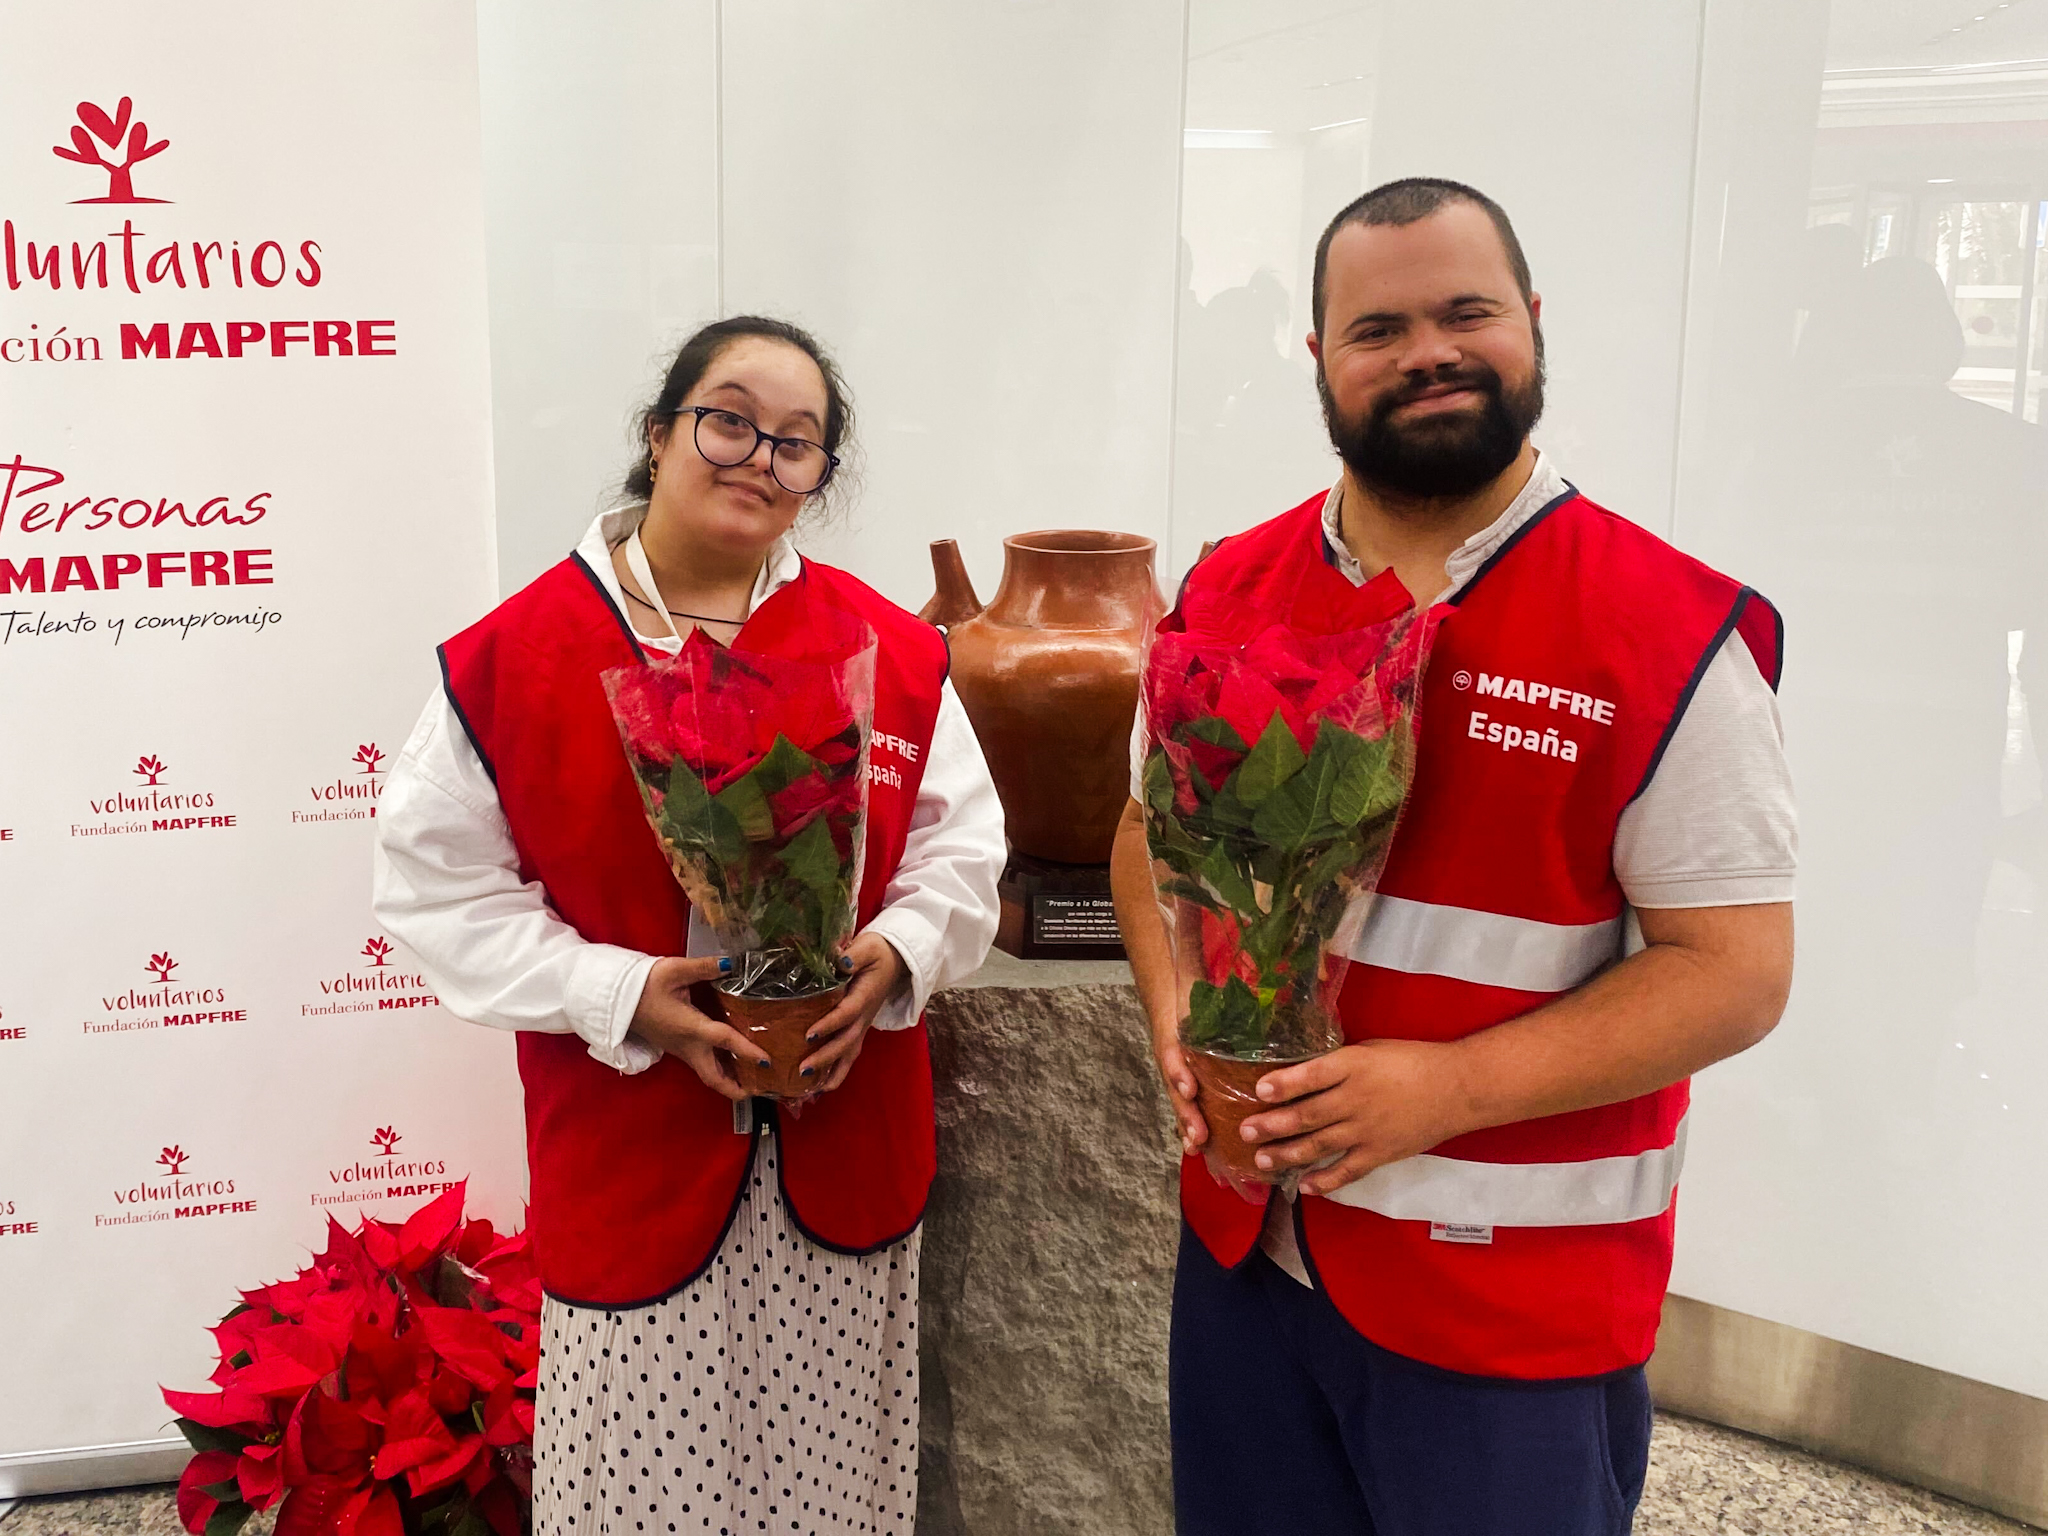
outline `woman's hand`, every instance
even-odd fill
[[[691,1003],[688,990],[695,983],[713,980],[729,969],[730,961],[717,957],[691,958],[658,958],[649,974],[631,1024],[632,1032],[652,1046],[685,1062],[708,1088],[734,1102],[749,1098],[720,1058],[720,1050],[754,1058],[765,1068],[770,1064],[753,1043],[728,1024],[708,1017]]]
[[[807,1040],[820,1047],[803,1062],[802,1072],[817,1083],[814,1094],[829,1092],[844,1081],[860,1051],[868,1029],[879,1010],[906,978],[906,966],[892,945],[878,934],[862,933],[854,938],[840,964],[850,971],[846,995],[838,1005],[809,1029]]]

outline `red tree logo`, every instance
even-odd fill
[[[374,744],[365,744],[358,747],[353,760],[360,763],[362,773],[371,774],[381,771],[379,765],[386,755]]]
[[[162,1149],[159,1156],[156,1160],[158,1164],[164,1167],[169,1175],[176,1176],[181,1173],[189,1155],[176,1144]]]
[[[160,952],[151,956],[147,963],[147,968],[155,974],[155,979],[160,983],[169,983],[172,973],[180,964],[166,952]]]
[[[393,1128],[389,1126],[376,1130],[373,1136],[373,1143],[378,1147],[380,1154],[387,1157],[395,1156],[396,1144],[404,1138]]]
[[[161,775],[167,771],[167,765],[153,754],[140,758],[134,772],[146,779],[146,787],[157,787]]]
[[[105,197],[77,199],[75,203],[110,204],[163,203],[166,199],[136,197],[132,183],[132,167],[168,148],[168,139],[150,143],[145,123],[136,119],[131,126],[133,100],[123,96],[112,118],[93,103],[81,102],[76,109],[81,124],[70,129],[71,146],[53,146],[53,153],[63,159],[105,170],[109,175],[109,190]],[[125,156],[117,165],[101,154],[101,145]]]
[[[389,956],[394,948],[389,941],[381,937],[373,937],[367,941],[360,953],[368,957],[371,963],[371,968],[384,968]]]

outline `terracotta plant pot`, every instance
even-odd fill
[[[981,743],[1004,808],[1010,845],[1021,855],[1068,864],[1105,864],[1129,791],[1129,740],[1138,699],[1141,637],[1165,610],[1154,576],[1155,542],[1137,535],[1087,530],[1047,530],[1006,538],[1004,574],[996,596],[984,609],[977,600],[953,540],[932,545],[937,592],[920,616],[948,627],[953,682]]]
[[[842,984],[827,991],[789,999],[755,999],[717,990],[731,1026],[758,1044],[771,1063],[767,1068],[758,1067],[756,1058],[734,1057],[734,1073],[741,1087],[756,1096],[796,1099],[815,1091],[817,1084],[798,1075],[802,1062],[818,1048],[807,1041],[805,1032],[845,997],[846,987]]]
[[[1256,1098],[1256,1084],[1269,1073],[1309,1059],[1244,1060],[1193,1047],[1182,1048],[1196,1081],[1196,1103],[1210,1131],[1206,1149],[1229,1173],[1249,1183],[1277,1183],[1284,1173],[1260,1169],[1254,1161],[1260,1146],[1243,1141],[1240,1128],[1245,1120],[1272,1106]]]

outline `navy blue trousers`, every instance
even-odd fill
[[[1223,1269],[1184,1225],[1174,1293],[1170,1353],[1170,1395],[1174,1486],[1179,1536],[1627,1536],[1644,1485],[1652,1410],[1642,1369],[1572,1381],[1527,1383],[1456,1374],[1375,1347],[1346,1322],[1322,1290],[1305,1288],[1258,1252],[1235,1272]]]

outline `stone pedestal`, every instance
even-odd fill
[[[1179,1222],[1176,1180],[1179,1141],[1151,1060],[1144,1018],[1125,964],[1017,960],[998,953],[975,979],[932,999],[929,1012],[937,1101],[939,1171],[924,1229],[919,1327],[922,1407],[919,1536],[1171,1536],[1172,1520],[1166,1392],[1168,1310]]]

